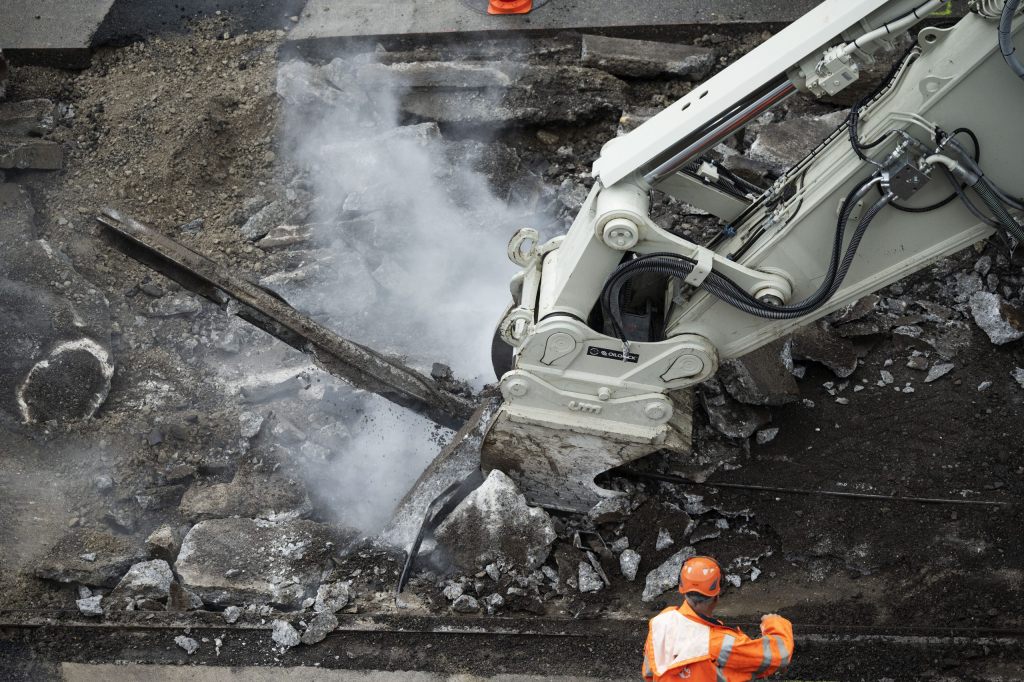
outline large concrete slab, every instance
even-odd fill
[[[818,0],[643,0],[552,0],[528,15],[491,16],[475,11],[459,0],[321,0],[310,0],[288,40],[298,43],[322,40],[347,41],[378,39],[401,36],[430,38],[451,34],[479,34],[556,32],[566,30],[624,32],[637,28],[648,34],[654,28],[666,32],[683,27],[734,25],[784,24],[794,20],[818,4]]]
[[[242,680],[246,682],[543,682],[597,682],[598,678],[582,677],[511,675],[506,674],[486,677],[465,674],[451,675],[425,672],[351,671],[304,667],[279,668],[239,667],[211,667],[91,664],[64,663],[61,667],[64,682],[108,682],[115,679],[121,682],[236,682]]]
[[[38,60],[40,55],[51,56],[51,61],[69,66],[84,66],[88,64],[93,38],[114,2],[113,0],[2,0],[0,14],[0,47],[12,61]]]

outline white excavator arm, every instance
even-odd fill
[[[1020,27],[1018,1],[977,0],[969,14],[950,29],[925,28],[884,85],[852,109],[848,121],[765,192],[752,187],[703,155],[796,91],[832,96],[858,79],[860,66],[885,42],[910,30],[945,2],[914,0],[829,0],[635,130],[606,144],[593,168],[595,185],[567,234],[539,244],[536,231],[520,230],[509,245],[509,257],[523,269],[512,281],[513,304],[499,325],[500,338],[515,351],[499,378],[503,404],[484,441],[482,467],[510,473],[533,502],[555,508],[583,511],[610,494],[593,483],[597,474],[658,450],[689,452],[689,387],[712,377],[723,359],[739,357],[998,231],[1007,240],[1024,241],[1018,217],[1024,205],[1003,187],[1021,189],[1024,149],[1019,123],[1024,107],[1024,88],[1011,40]],[[711,244],[699,245],[667,231],[649,217],[651,191],[661,191],[721,218],[723,231]]]

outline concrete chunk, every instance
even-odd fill
[[[829,369],[837,376],[841,378],[849,377],[858,367],[858,358],[852,342],[835,334],[822,321],[807,326],[793,336],[790,347],[792,358],[798,360],[808,360],[820,363]]]
[[[360,69],[358,79],[362,84],[387,84],[388,88],[404,90],[400,105],[402,112],[428,121],[474,125],[534,124],[552,122],[573,122],[622,108],[626,98],[624,82],[600,70],[574,66],[546,66],[491,62],[468,65],[454,65],[447,63],[421,62],[407,64],[369,65]]]
[[[680,572],[683,564],[686,560],[696,555],[696,551],[691,546],[687,546],[672,556],[647,575],[644,590],[641,597],[643,602],[650,602],[668,590],[678,586]]]
[[[31,170],[58,170],[62,168],[63,153],[60,145],[55,142],[37,138],[0,136],[0,169]]]
[[[169,597],[171,585],[174,579],[169,565],[166,561],[159,559],[137,563],[133,565],[110,594],[104,604],[105,610],[113,610],[126,608],[130,603],[140,599],[165,600]]]
[[[491,562],[501,557],[518,568],[533,570],[546,560],[556,536],[552,520],[542,508],[530,507],[511,479],[501,471],[494,469],[480,487],[459,504],[452,513],[438,528],[435,534],[437,541],[451,550],[454,560],[468,570]]]
[[[776,342],[752,352],[741,358],[724,361],[719,371],[719,375],[727,392],[738,401],[753,405],[779,406],[795,402],[801,393],[795,379],[786,366],[782,356],[784,343]]]
[[[1003,345],[1024,338],[1024,311],[1008,303],[997,294],[980,291],[970,297],[970,307],[972,315],[976,323],[988,336],[995,345]]]
[[[56,124],[57,112],[55,104],[51,101],[46,99],[33,99],[7,103],[0,105],[0,133],[12,136],[41,136],[53,130]]]
[[[716,56],[714,50],[696,46],[608,37],[595,35],[583,35],[581,61],[584,66],[597,68],[617,76],[636,78],[650,78],[662,76],[671,76],[694,80],[703,80],[715,63]]]
[[[0,43],[12,58],[17,55],[23,60],[51,63],[74,68],[88,66],[92,42],[115,0],[77,0],[71,3],[64,0],[3,0],[3,19],[0,23]]]
[[[835,130],[845,120],[846,112],[841,111],[819,116],[795,116],[784,121],[776,123],[755,124],[750,127],[749,132],[758,135],[750,147],[748,155],[751,159],[767,164],[776,174],[780,174],[801,160]]]
[[[220,519],[201,522],[193,527],[185,537],[175,567],[184,587],[195,593],[206,603],[215,605],[242,604],[275,604],[292,608],[298,608],[306,597],[314,596],[325,563],[332,554],[339,537],[332,527],[310,521],[298,520],[279,523],[249,519]]]
[[[49,550],[35,567],[35,575],[40,578],[65,583],[78,583],[91,586],[114,587],[129,568],[134,564],[145,559],[145,552],[125,538],[94,530],[80,529],[68,533]]]
[[[171,564],[176,558],[181,544],[181,540],[177,531],[168,524],[164,524],[152,532],[146,539],[146,548],[152,558],[165,560]]]

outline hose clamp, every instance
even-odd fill
[[[701,247],[697,247],[696,255],[696,263],[692,271],[685,279],[685,283],[694,287],[699,287],[707,278],[713,268],[714,258],[714,254],[711,250]]]

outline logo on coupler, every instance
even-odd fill
[[[624,355],[622,351],[590,346],[587,350],[587,355],[589,356],[632,363],[638,363],[639,355],[634,353],[628,353]]]

